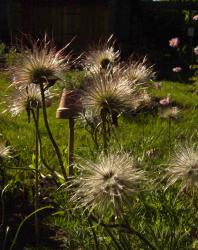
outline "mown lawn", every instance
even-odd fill
[[[132,151],[140,154],[145,150],[156,148],[160,151],[165,153],[169,146],[167,134],[168,126],[168,121],[159,117],[159,110],[148,110],[137,114],[125,115],[119,119],[119,128],[115,130],[116,135],[112,140],[112,146],[117,145],[114,147],[122,147],[126,150]],[[196,131],[198,119],[197,113],[198,95],[194,90],[193,85],[176,82],[172,82],[164,81],[160,90],[151,87],[150,92],[153,97],[163,98],[170,94],[173,102],[173,106],[178,106],[180,110],[179,118],[171,123],[171,144],[174,145],[179,142],[187,140],[192,137],[196,138]],[[27,115],[25,113],[17,117],[13,117],[7,112],[2,113],[6,108],[6,100],[8,100],[8,96],[11,96],[14,90],[9,85],[9,78],[7,73],[1,73],[0,76],[0,114],[1,118],[0,123],[0,132],[21,155],[26,158],[31,157],[30,151],[32,154],[34,150],[34,131],[32,122],[28,123]],[[55,116],[59,103],[59,99],[57,96],[48,110],[48,116],[52,131],[63,151],[67,149],[68,131],[68,120],[58,120]],[[89,134],[77,122],[76,125],[75,151],[76,155],[85,156],[87,157],[94,149],[94,147]],[[41,133],[47,141],[46,133],[41,119]],[[50,156],[53,151],[49,144],[46,151]],[[119,143],[113,143],[116,139]],[[160,152],[160,160],[162,154]]]

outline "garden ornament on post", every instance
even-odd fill
[[[69,90],[64,89],[62,93],[62,94],[59,106],[56,113],[56,118],[61,119],[68,119],[69,121],[69,129],[68,148],[68,160],[69,172],[69,176],[73,176],[74,172],[73,165],[74,167],[74,120],[78,113],[82,111],[81,92],[78,90],[67,91]]]

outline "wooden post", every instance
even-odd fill
[[[81,92],[78,90],[69,91],[65,89],[64,89],[62,93],[62,94],[59,106],[56,113],[56,118],[61,119],[68,119],[69,121],[69,128],[68,147],[68,160],[69,176],[73,176],[74,174],[74,127],[75,123],[74,120],[78,113],[82,111]]]

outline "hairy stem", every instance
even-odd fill
[[[47,115],[45,99],[45,96],[43,83],[40,84],[40,88],[42,99],[42,106],[44,122],[49,138],[51,141],[57,156],[61,169],[63,176],[65,180],[66,182],[67,180],[67,176],[64,166],[61,154],[58,146],[56,142],[53,137],[52,133],[49,126]]]
[[[3,193],[1,193],[1,211],[2,209],[1,213],[2,221],[1,220],[0,230],[0,232],[2,228],[2,232],[3,231],[5,219],[5,203]]]
[[[40,158],[43,164],[50,172],[56,185],[59,186],[60,186],[60,182],[59,184],[57,180],[56,181],[56,176],[53,169],[47,164],[43,156],[42,145],[41,135],[40,134],[39,127],[36,121],[36,118],[34,110],[31,110],[33,119],[37,134],[39,142],[40,149],[39,147],[40,153]]]
[[[111,228],[116,228],[117,226],[118,225],[114,226],[110,226],[110,227],[106,224],[101,221],[101,220],[99,221],[95,216],[91,215],[89,215],[91,219],[99,225],[103,226],[106,231],[109,235],[116,246],[118,250],[119,249],[121,250],[123,249],[121,245],[119,243],[114,236],[111,231]]]
[[[108,227],[105,227],[105,229],[113,241],[117,248],[117,249],[122,250],[123,250],[122,246],[120,246],[120,245],[116,239],[111,231]]]
[[[143,236],[143,235],[128,224],[127,220],[125,220],[126,226],[128,230],[128,233],[136,235],[137,237],[147,245],[151,248],[150,249],[154,250],[158,250]]]
[[[102,128],[103,132],[102,130],[103,136],[103,145],[104,153],[106,156],[107,152],[108,145],[107,142],[107,134],[106,125],[106,121],[104,121],[102,122],[103,130]]]
[[[35,199],[34,203],[35,209],[36,212],[39,207],[39,168],[39,142],[37,133],[37,129],[39,120],[39,108],[37,104],[36,112],[35,127]],[[39,222],[37,212],[35,215],[35,228],[36,242],[36,246],[40,245],[39,244]]]
[[[120,231],[126,233],[136,235],[136,236],[153,250],[157,250],[143,235],[130,226],[126,220],[125,219],[125,224],[107,224],[105,223],[100,220],[100,222],[96,217],[95,218],[92,214],[91,217],[93,220],[94,221],[100,225],[106,228],[116,228]]]
[[[73,176],[74,174],[74,118],[69,118],[69,131],[68,146],[69,146],[68,149],[68,158],[69,172],[69,176]]]
[[[169,145],[169,152],[171,152],[171,118],[169,118],[168,121],[168,131]]]
[[[88,221],[93,235],[94,242],[95,250],[99,250],[99,243],[98,242],[96,233],[93,227],[93,225],[92,221],[90,217],[88,217]]]

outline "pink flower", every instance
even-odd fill
[[[169,93],[166,98],[162,99],[161,99],[159,103],[163,106],[168,106],[171,102],[171,97]]]
[[[172,70],[173,72],[178,73],[182,71],[182,68],[180,67],[174,67]]]
[[[198,46],[194,48],[194,52],[197,56],[198,55]]]
[[[169,40],[169,46],[173,48],[177,48],[179,45],[180,41],[178,37],[176,37]]]
[[[193,20],[196,21],[198,21],[198,14],[194,16],[193,15]]]

